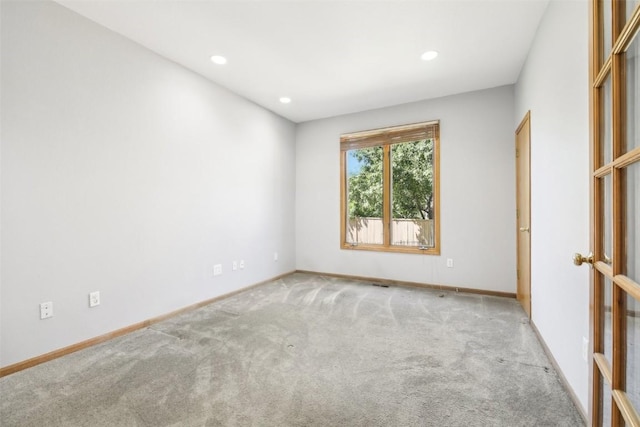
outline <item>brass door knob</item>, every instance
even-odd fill
[[[528,232],[530,231],[529,227],[520,227],[519,230],[521,232]]]
[[[588,263],[592,265],[593,265],[594,261],[593,253],[591,251],[587,257],[586,257],[579,253],[575,253],[573,259],[573,261],[576,266],[580,266],[584,263]]]

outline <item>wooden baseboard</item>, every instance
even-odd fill
[[[540,333],[534,322],[531,319],[530,324],[544,351],[558,375],[563,386],[568,393],[574,405],[577,409],[583,420],[585,425],[589,425],[586,414],[578,397],[564,375],[554,356]]]
[[[516,299],[516,294],[514,293],[479,289],[440,285],[406,281],[401,281],[389,279],[384,279],[369,277],[349,275],[319,272],[304,270],[296,270],[296,272],[303,273],[312,274],[354,280],[368,281],[368,282],[389,284],[406,287],[412,287],[459,292],[477,294],[482,295],[503,297]]]
[[[127,334],[150,326],[154,324],[187,312],[192,311],[215,302],[225,299],[237,294],[289,275],[293,273],[292,271],[242,288],[168,313],[113,331],[57,350],[4,367],[0,368],[0,378],[20,371],[55,359]]]

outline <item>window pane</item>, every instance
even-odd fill
[[[635,148],[640,146],[640,62],[640,36],[636,35],[635,39],[628,49],[626,55],[626,82],[627,124],[626,147],[626,152],[630,151]]]
[[[604,297],[602,311],[604,322],[604,331],[603,335],[604,341],[604,354],[611,367],[612,365],[612,345],[613,341],[612,338],[612,304],[613,284],[608,278],[604,277],[603,279],[604,287]]]
[[[600,166],[608,164],[612,159],[612,100],[611,75],[609,75],[600,89],[602,106],[602,124],[600,134],[600,150],[601,148]]]
[[[636,411],[640,411],[640,303],[628,294],[627,299],[627,352],[626,356],[627,360],[626,375],[626,392]]]
[[[611,411],[612,397],[609,384],[607,384],[606,380],[601,375],[600,380],[600,399],[601,397],[600,405],[602,417],[602,421],[601,426],[611,427]]]
[[[602,35],[604,43],[603,50],[604,55],[603,58],[603,62],[605,62],[612,49],[612,0],[601,0],[602,13],[603,25],[602,27],[603,31]]]
[[[391,145],[392,184],[391,204],[392,208],[391,245],[429,247],[435,247],[434,224],[434,190],[433,146],[434,140],[430,139]]]
[[[372,147],[346,151],[347,160],[346,164],[347,170],[347,228],[346,239],[349,244],[383,244],[383,224],[382,220],[383,202],[383,147]]]
[[[612,259],[612,234],[613,230],[612,219],[612,176],[609,174],[600,180],[602,195],[602,240],[602,252],[603,256],[600,260],[610,265]]]
[[[625,233],[626,251],[626,269],[625,274],[636,282],[640,283],[640,163],[635,163],[625,169],[626,181],[626,229]]]
[[[640,1],[640,0],[626,0],[625,11],[625,20],[628,21]]]

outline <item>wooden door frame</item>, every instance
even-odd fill
[[[518,301],[522,304],[525,312],[531,319],[531,231],[531,137],[531,113],[529,109],[524,116],[515,132],[516,162],[516,230],[517,284],[516,293]],[[528,243],[528,257],[525,261],[528,265],[526,276],[527,291],[528,299],[525,307],[520,297],[519,293],[521,281],[520,274],[520,266],[521,248],[519,235],[520,231],[519,216],[520,218],[519,206],[522,195],[520,193],[520,180],[522,179],[519,165],[518,136],[522,130],[527,133],[528,168],[527,166],[527,192],[526,196],[528,209],[527,215],[528,219],[529,236]]]

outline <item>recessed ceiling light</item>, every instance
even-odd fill
[[[280,99],[279,99],[281,103],[286,104],[290,103],[291,102],[291,98],[287,97],[280,97]]]
[[[216,64],[221,65],[225,64],[227,63],[227,59],[225,57],[217,55],[215,55],[211,57],[211,61]]]
[[[434,51],[428,51],[424,53],[423,53],[421,57],[421,59],[425,61],[429,61],[434,59],[438,56],[438,52]]]

